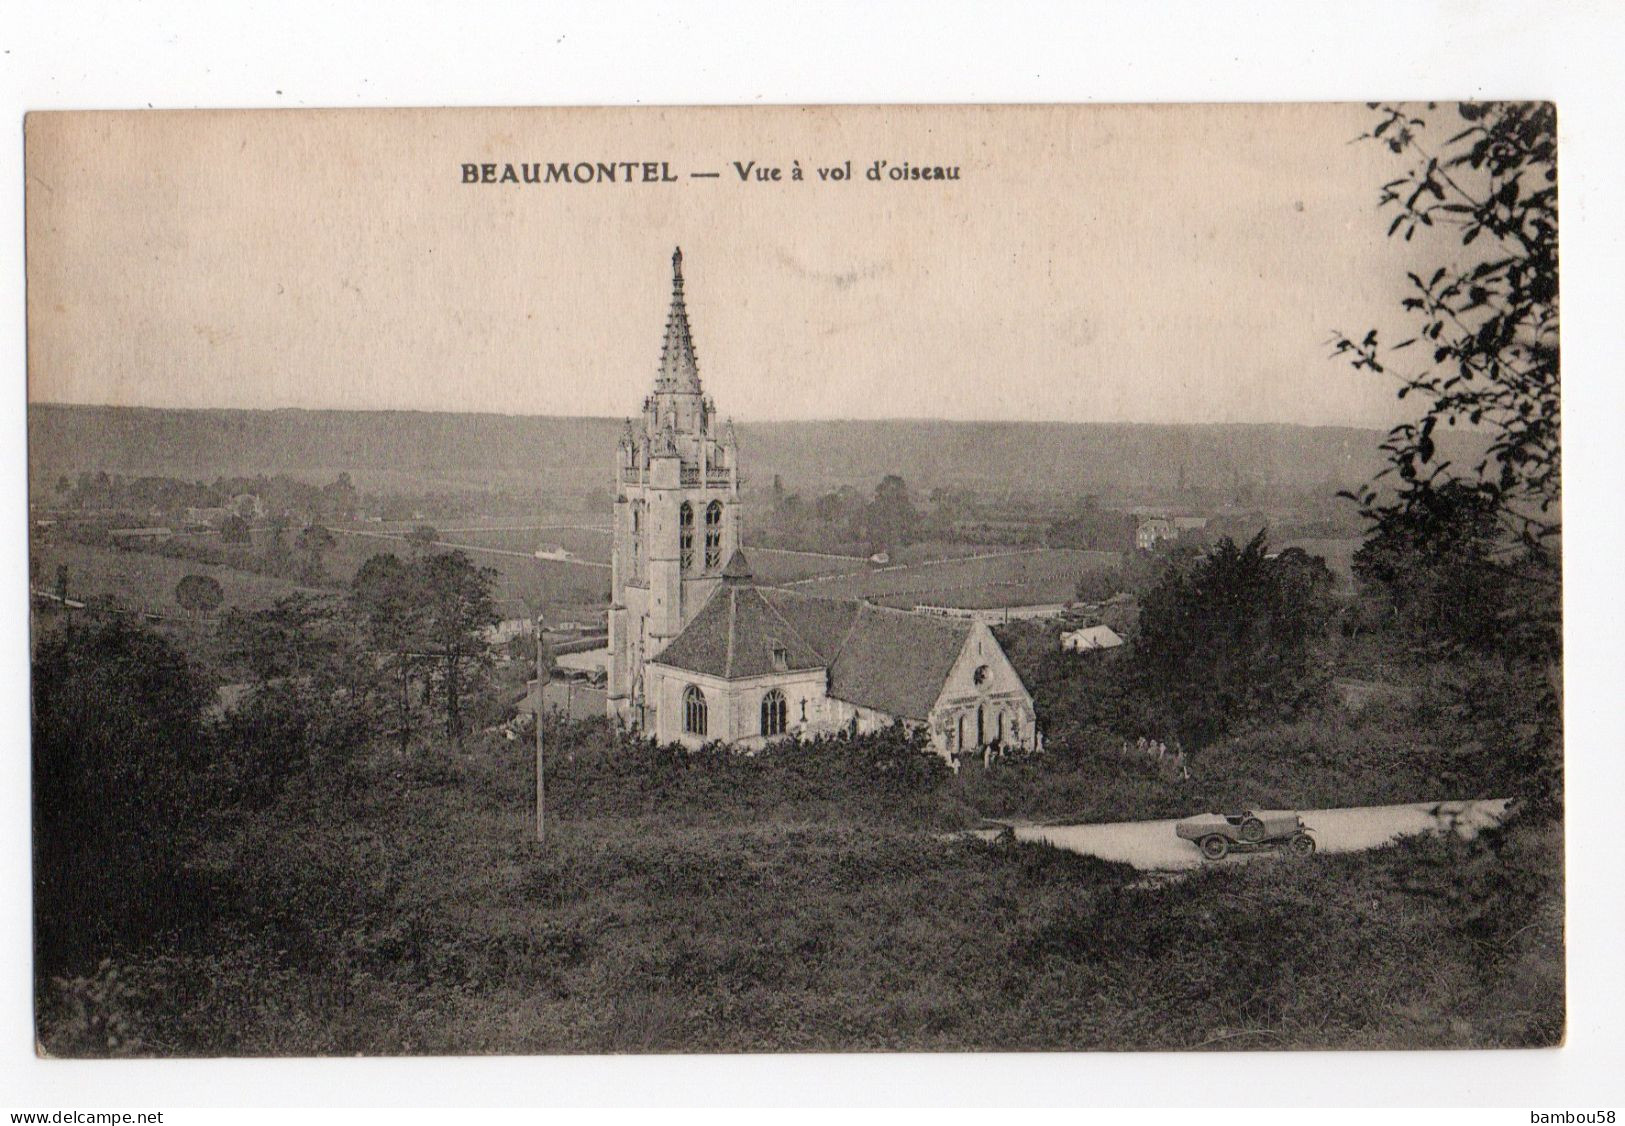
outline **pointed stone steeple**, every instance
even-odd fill
[[[684,284],[682,272],[682,253],[679,246],[672,256],[673,274],[671,306],[666,325],[655,391],[678,391],[699,392],[701,388],[695,354],[684,296]]]

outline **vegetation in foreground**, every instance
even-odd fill
[[[742,756],[615,742],[602,722],[550,728],[548,841],[532,840],[532,748],[487,732],[464,743],[359,741],[354,730],[283,729],[255,711],[252,736],[204,721],[185,660],[153,634],[118,622],[76,636],[123,679],[65,681],[49,644],[40,671],[62,690],[40,708],[40,748],[79,747],[78,759],[58,758],[42,790],[38,904],[39,1042],[52,1055],[1340,1047],[1536,1045],[1561,1038],[1563,1005],[1559,829],[1536,821],[1479,842],[1417,841],[1366,855],[1228,866],[1170,882],[1052,848],[980,842],[948,831],[998,806],[1053,810],[1052,776],[1012,770],[954,775],[898,732]],[[1092,770],[1097,789],[1124,803],[1144,801],[1145,771],[1104,761]],[[151,701],[129,724],[95,723],[111,698]],[[92,803],[100,820],[49,819]],[[1081,757],[1070,769],[1081,782],[1093,768]],[[128,751],[172,747],[165,759]],[[276,748],[273,764],[244,752]]]

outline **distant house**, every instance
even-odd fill
[[[1061,636],[1061,645],[1064,650],[1078,652],[1112,649],[1124,644],[1124,639],[1107,625],[1093,625],[1065,632]]]
[[[1176,539],[1179,533],[1174,521],[1165,517],[1151,517],[1141,521],[1136,530],[1136,547],[1141,550],[1151,551],[1159,542]]]
[[[554,669],[566,674],[580,674],[595,684],[606,683],[609,653],[606,646],[592,649],[556,654],[553,659]]]
[[[503,645],[517,638],[534,636],[534,622],[526,617],[504,619],[485,629],[484,636],[488,643],[494,645]]]
[[[199,507],[193,506],[186,509],[184,522],[188,528],[217,528],[233,510],[223,507]]]
[[[1208,518],[1203,516],[1177,516],[1172,518],[1176,531],[1180,533],[1204,530],[1208,522]]]

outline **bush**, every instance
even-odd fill
[[[212,799],[207,782],[210,750],[201,715],[211,693],[209,684],[185,656],[161,636],[121,617],[86,628],[71,621],[40,639],[33,664],[33,803],[36,970],[43,975],[85,971],[108,952],[141,946],[162,932],[186,925],[188,904],[180,869]]]

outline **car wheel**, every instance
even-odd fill
[[[1300,856],[1310,856],[1316,851],[1316,843],[1313,837],[1303,833],[1299,833],[1291,839],[1289,846],[1293,854]]]
[[[1200,843],[1201,852],[1207,860],[1219,860],[1224,858],[1229,850],[1229,843],[1225,837],[1216,834],[1204,837]]]
[[[1244,842],[1255,844],[1263,842],[1266,832],[1264,824],[1259,818],[1249,817],[1242,822],[1239,829],[1239,835]]]

